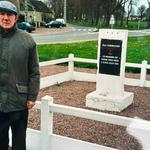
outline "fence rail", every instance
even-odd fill
[[[49,150],[47,149],[56,150],[66,150],[68,145],[70,150],[76,150],[76,149],[80,150],[84,150],[88,149],[89,146],[91,150],[117,150],[117,149],[100,145],[73,139],[53,134],[53,114],[54,112],[77,117],[93,120],[106,123],[122,126],[126,127],[130,125],[135,119],[127,117],[120,116],[106,113],[89,110],[81,108],[72,107],[53,103],[53,97],[47,96],[46,96],[42,98],[41,102],[37,102],[34,108],[40,108],[41,110],[41,122],[40,141],[39,139],[41,146],[42,150]],[[135,129],[140,132],[142,132],[148,134],[150,133],[150,122],[148,121],[136,119],[136,125]],[[37,135],[37,130],[36,133]],[[62,144],[57,144],[60,143]]]
[[[65,63],[69,61],[69,58],[64,58],[60,59],[48,61],[41,62],[39,63],[41,67],[43,66],[54,65],[62,63]]]
[[[42,108],[41,105],[45,106],[43,108],[47,108],[44,110],[49,109],[45,112],[50,113],[59,113],[67,115],[69,115],[82,118],[93,120],[106,123],[122,126],[127,127],[133,120],[133,118],[121,116],[116,115],[112,114],[110,114],[102,112],[95,111],[86,109],[80,108],[69,106],[57,104],[54,103],[53,97],[49,96],[44,96],[41,101],[40,103],[39,100],[33,108],[40,109]],[[147,124],[149,127],[149,128],[144,128],[144,125],[142,129],[147,131],[150,132],[150,126],[150,121],[142,120],[137,119],[137,123],[142,124]],[[44,112],[42,116],[46,116]],[[49,120],[49,118],[45,119],[48,120]]]
[[[74,80],[81,81],[85,81],[96,82],[96,74],[86,73],[74,71],[74,62],[92,63],[98,64],[98,61],[94,59],[89,59],[73,57],[75,56],[73,54],[69,54],[68,58],[64,58],[50,61],[42,62],[41,61],[40,66],[54,65],[57,64],[64,63],[68,62],[68,71],[63,74],[63,73],[57,75],[46,77],[41,79],[41,88],[47,87],[49,82],[50,82],[50,79],[53,79],[53,83],[50,84],[50,85],[63,82],[65,81]],[[150,87],[150,80],[147,80],[147,70],[150,69],[150,66],[147,61],[143,60],[141,64],[130,63],[126,63],[125,66],[127,67],[140,68],[141,70],[139,79],[125,77],[124,83],[128,85],[137,86],[146,87]],[[63,81],[62,79],[60,76],[64,77],[63,78]],[[44,82],[46,83],[48,84],[44,84]]]

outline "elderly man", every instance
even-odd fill
[[[39,89],[39,81],[40,77],[39,70],[39,64],[37,54],[36,45],[31,36],[27,33],[23,31],[16,28],[16,23],[18,18],[17,13],[17,9],[15,5],[8,1],[0,1],[0,150],[8,150],[9,138],[8,131],[10,126],[12,133],[12,150],[26,150],[26,132],[28,116],[28,109],[31,109],[35,105],[35,101],[37,97]]]

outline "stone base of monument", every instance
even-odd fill
[[[126,108],[133,103],[133,98],[134,94],[130,92],[124,92],[123,96],[121,97],[122,96],[118,97],[120,96],[113,97],[107,96],[103,96],[99,94],[95,91],[93,92],[92,92],[86,95],[86,106],[89,107],[98,109],[102,110],[113,111],[120,112]]]

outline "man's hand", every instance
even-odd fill
[[[27,107],[28,109],[32,109],[35,104],[35,102],[30,100],[28,100],[27,103]]]

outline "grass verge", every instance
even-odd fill
[[[96,59],[97,57],[98,41],[87,41],[89,42],[84,42],[60,44],[48,44],[38,45],[39,57],[40,61],[54,60],[56,59],[68,57],[69,54],[72,53],[77,57],[83,58]],[[145,36],[141,37],[130,37],[128,38],[127,55],[126,62],[136,63],[140,63],[144,60],[147,60],[149,64],[150,62],[150,36]],[[83,67],[94,68],[97,66],[95,64],[87,63],[76,63],[75,65],[79,67]],[[136,72],[137,69],[131,68],[126,70]]]

